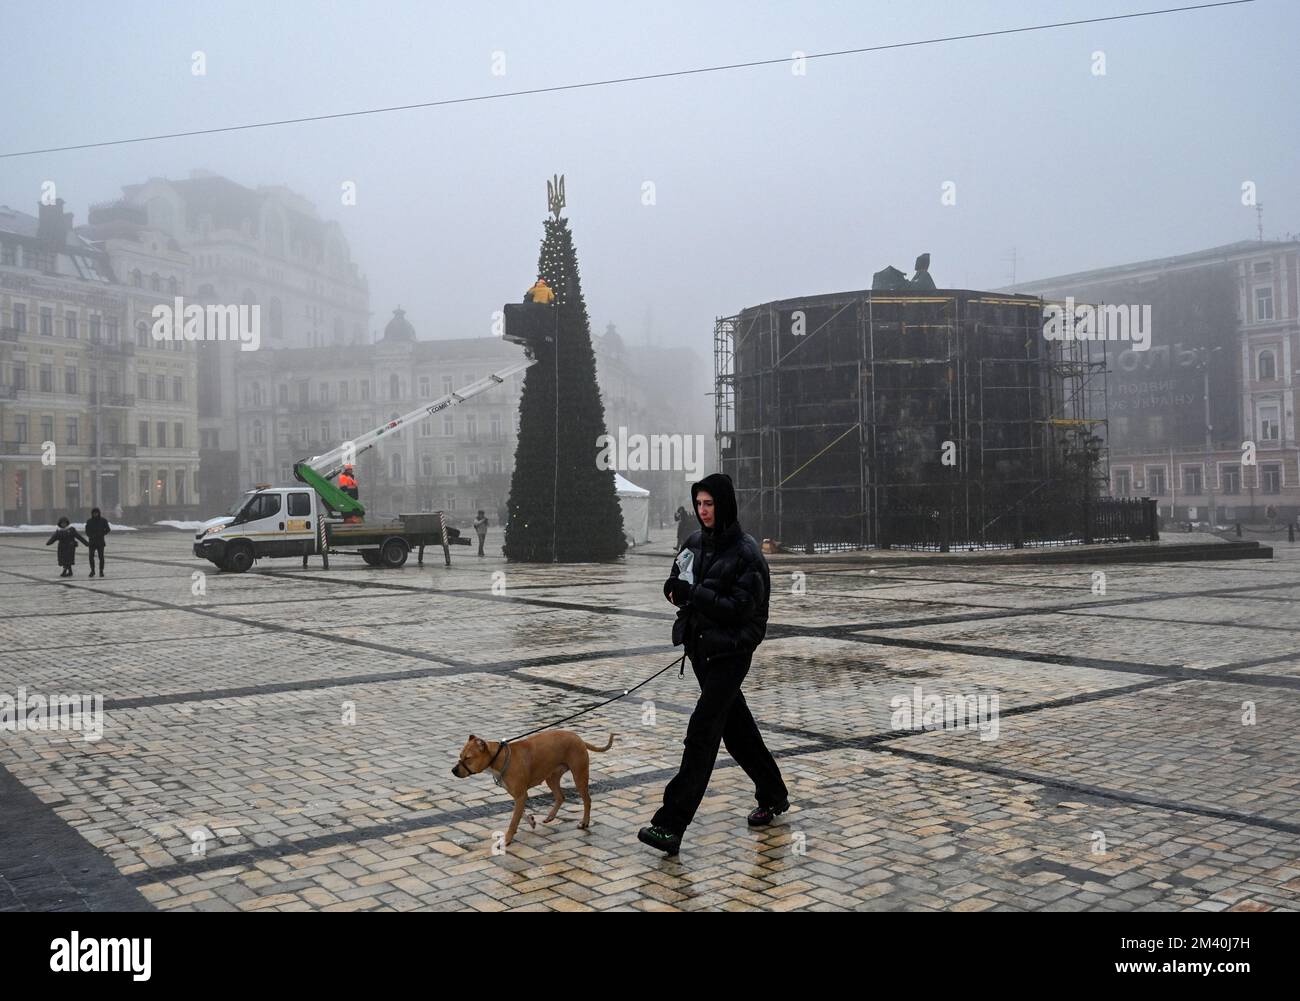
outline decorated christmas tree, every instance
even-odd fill
[[[520,400],[520,426],[509,500],[504,552],[509,560],[531,562],[580,562],[612,560],[624,554],[626,544],[613,470],[599,468],[597,439],[607,431],[596,375],[596,363],[574,245],[567,219],[559,215],[564,203],[562,176],[548,184],[552,217],[546,220],[537,273],[554,295],[550,302],[529,307],[553,333],[533,349],[539,361],[527,370]]]

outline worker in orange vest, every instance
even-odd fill
[[[353,475],[353,467],[350,463],[344,466],[339,478],[339,487],[349,496],[355,500],[359,499],[359,492],[356,480]]]

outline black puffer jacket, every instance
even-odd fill
[[[712,659],[752,652],[764,639],[767,623],[771,575],[756,540],[744,533],[739,525],[735,492],[729,476],[714,473],[691,486],[692,502],[701,490],[714,497],[715,523],[713,530],[702,527],[687,538],[684,547],[692,551],[695,582],[684,605],[680,605],[673,631],[673,645],[683,644],[694,662],[701,666]],[[669,601],[681,571],[675,561],[663,591]]]

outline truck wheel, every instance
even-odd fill
[[[365,563],[370,566],[381,566],[380,549],[363,549],[358,552]]]
[[[407,559],[409,552],[409,545],[401,538],[390,538],[382,545],[381,556],[383,565],[390,568],[399,568],[403,566]]]
[[[252,567],[255,557],[252,546],[245,542],[234,544],[228,549],[225,561],[225,569],[234,573],[244,573]]]

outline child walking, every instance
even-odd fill
[[[89,548],[90,542],[70,525],[70,520],[66,516],[59,518],[58,527],[47,542],[47,546],[58,542],[57,554],[59,564],[63,569],[59,577],[69,577],[73,575],[73,566],[75,562],[75,552],[78,541]]]

